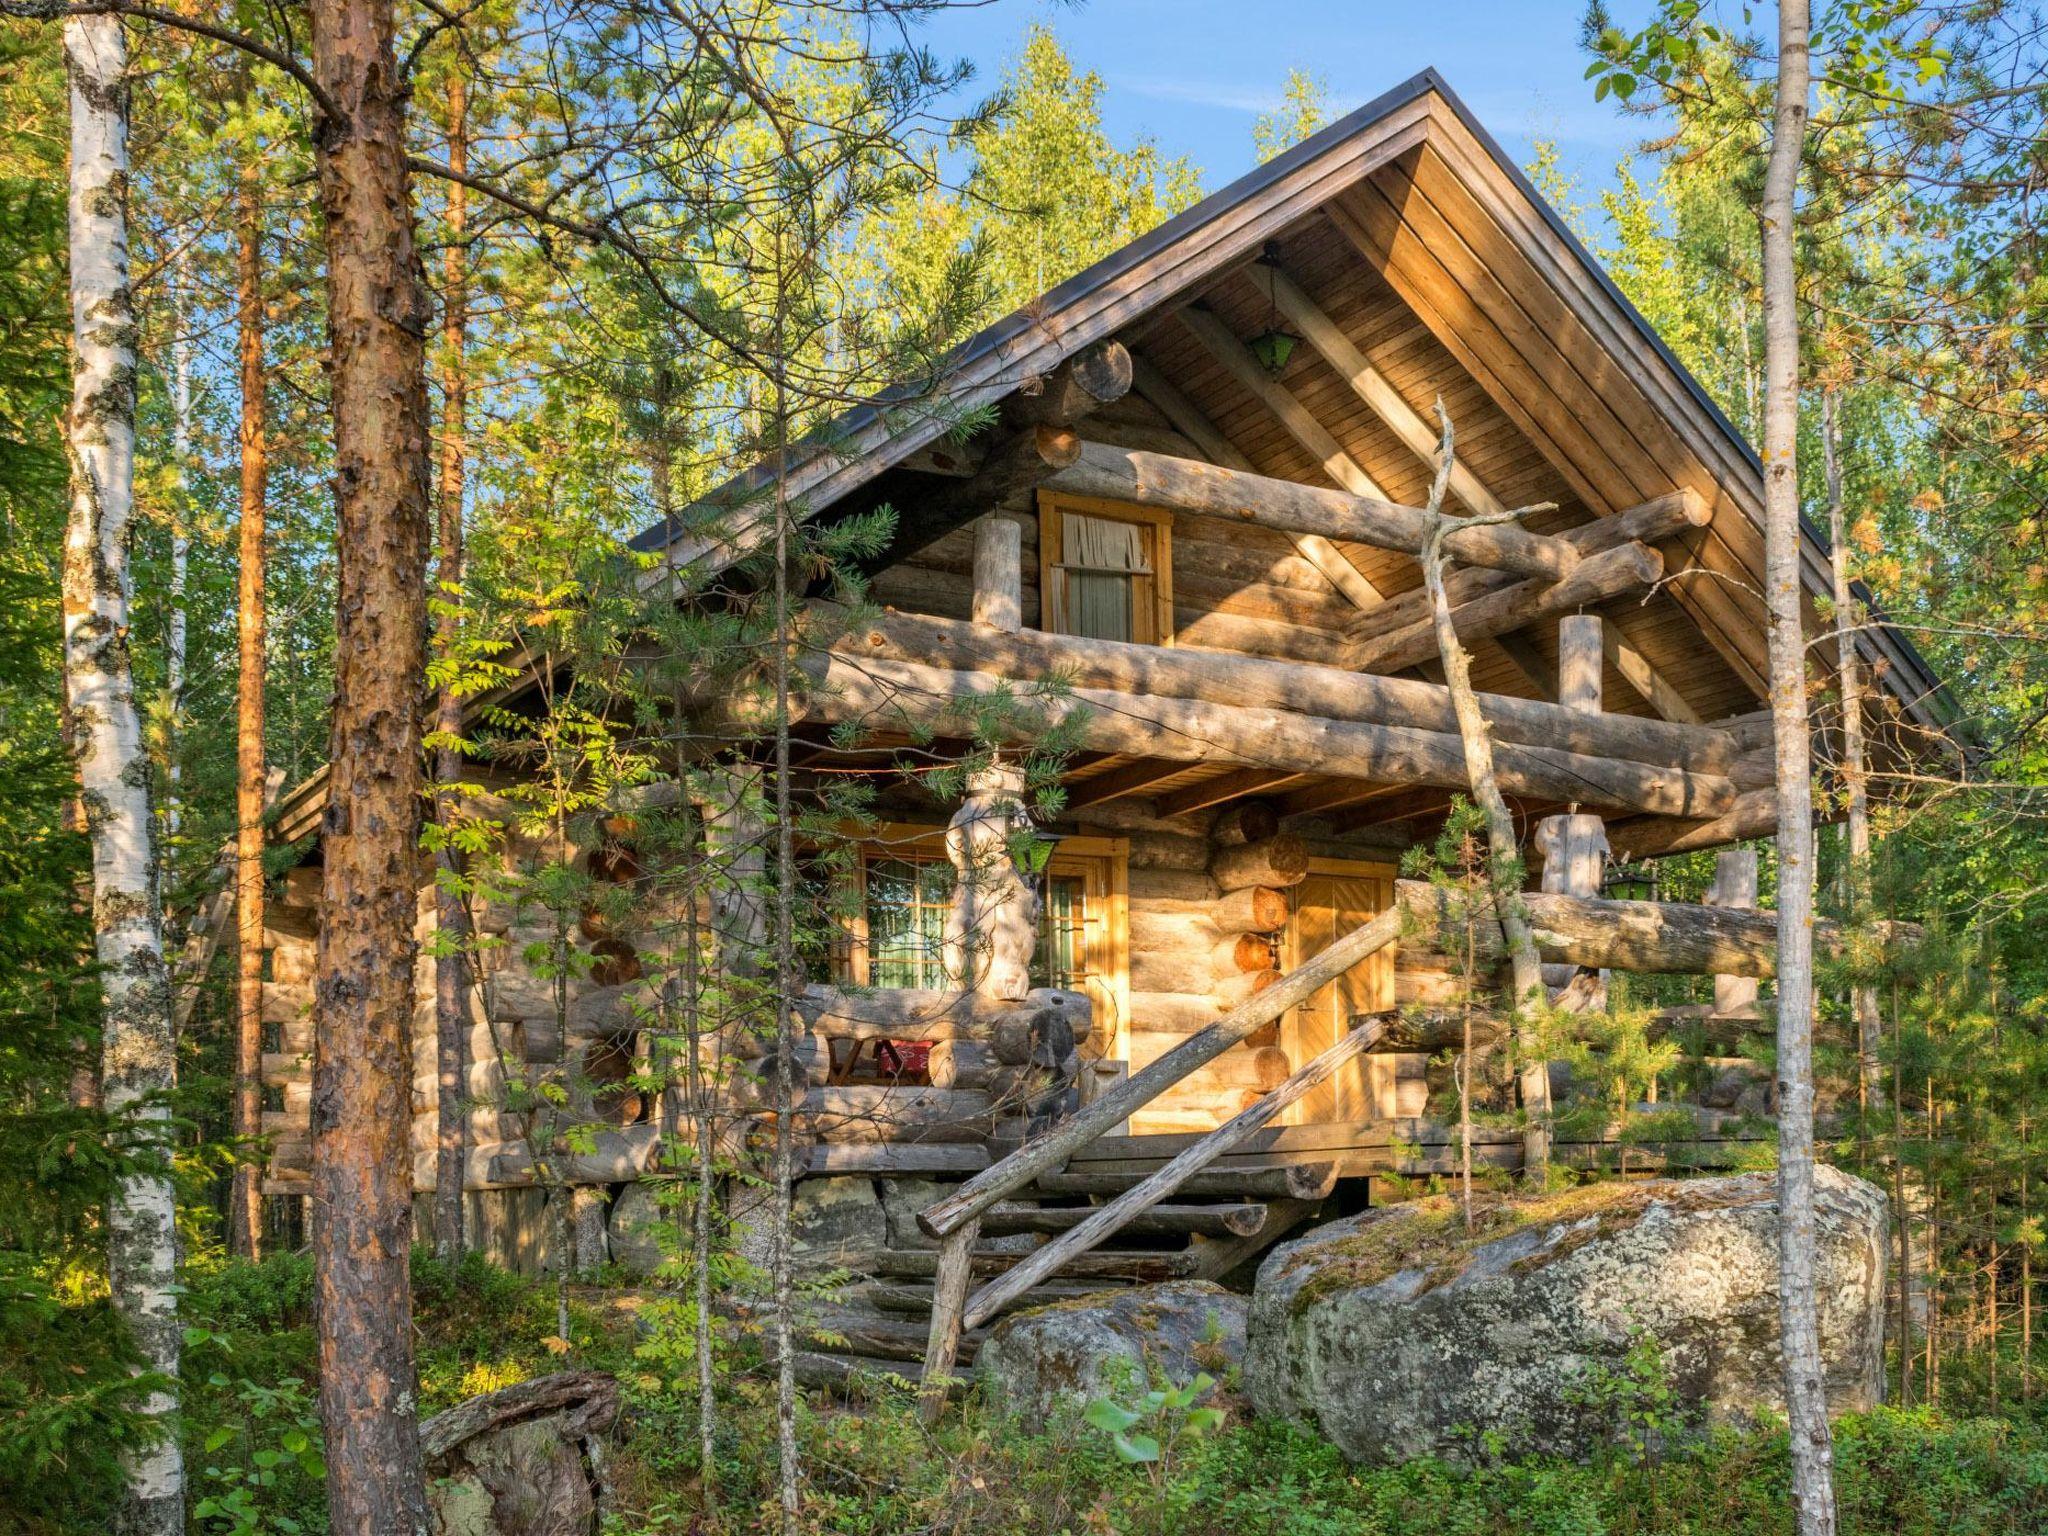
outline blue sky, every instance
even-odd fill
[[[1105,122],[1118,143],[1149,134],[1169,154],[1186,154],[1199,166],[1210,191],[1251,167],[1253,121],[1274,104],[1291,67],[1322,76],[1338,112],[1361,104],[1427,66],[1434,65],[1514,157],[1525,162],[1538,139],[1555,140],[1567,168],[1589,191],[1609,183],[1614,162],[1645,135],[1646,125],[1594,102],[1576,37],[1584,0],[1215,0],[1088,0],[1080,5],[1038,0],[996,0],[988,5],[943,13],[924,29],[931,44],[945,55],[972,57],[990,88],[1032,21],[1050,21],[1077,63],[1105,80]]]

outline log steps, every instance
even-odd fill
[[[938,1265],[936,1249],[882,1249],[823,1251],[813,1261],[862,1276],[815,1313],[798,1340],[797,1375],[805,1386],[845,1391],[864,1378],[915,1377],[926,1348]],[[1099,1248],[1084,1254],[1000,1309],[1005,1314],[1084,1298],[1106,1290],[1176,1279],[1214,1276],[1264,1245],[1260,1237],[1289,1230],[1298,1217],[1292,1205],[1235,1198],[1238,1174],[1217,1179],[1218,1198],[1157,1205],[1118,1235],[1140,1246]],[[1098,1208],[1057,1187],[1053,1188],[1027,1191],[990,1209],[981,1226],[984,1241],[971,1252],[971,1272],[977,1283],[1017,1266],[1039,1247],[1018,1242],[1019,1235],[1050,1237],[1073,1229]],[[971,1366],[991,1324],[962,1334],[957,1361]],[[1132,1181],[1089,1174],[1076,1180],[1093,1190]]]

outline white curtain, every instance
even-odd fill
[[[1063,514],[1062,550],[1068,611],[1067,624],[1072,633],[1088,637],[1128,641],[1134,638],[1134,575],[1147,573],[1144,530],[1135,524],[1070,512]]]

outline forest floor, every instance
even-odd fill
[[[1483,1455],[1476,1470],[1426,1460],[1380,1470],[1354,1469],[1320,1441],[1251,1418],[1223,1383],[1212,1400],[1229,1414],[1217,1433],[1167,1441],[1160,1463],[1126,1465],[1103,1432],[1078,1422],[1063,1432],[1026,1436],[992,1418],[972,1395],[929,1432],[918,1423],[907,1391],[879,1383],[854,1403],[807,1399],[800,1416],[807,1530],[839,1536],[970,1533],[1010,1536],[1481,1536],[1774,1536],[1791,1531],[1784,1435],[1770,1426],[1660,1453],[1657,1393],[1623,1387],[1600,1411],[1615,1412],[1623,1446],[1591,1466]],[[571,1292],[571,1337],[558,1338],[553,1284],[507,1273],[473,1257],[454,1271],[420,1255],[414,1265],[419,1370],[426,1412],[564,1366],[613,1370],[623,1381],[628,1414],[611,1472],[616,1496],[605,1536],[720,1536],[774,1529],[774,1395],[755,1340],[737,1337],[721,1353],[713,1497],[699,1468],[696,1371],[687,1302],[628,1285],[579,1285]],[[193,1531],[251,1536],[326,1530],[312,1401],[311,1268],[306,1258],[284,1254],[259,1264],[195,1265],[188,1302],[187,1451],[196,1497],[215,1501]],[[1944,1361],[1945,1408],[1858,1414],[1837,1425],[1843,1536],[2031,1536],[2048,1529],[2048,1381],[2033,1401],[2016,1401],[2017,1365],[2005,1361],[1999,1412],[1990,1412],[1983,1362]],[[76,1499],[23,1528],[35,1536],[106,1528]]]

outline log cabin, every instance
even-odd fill
[[[1774,828],[1763,602],[1762,470],[1750,447],[1440,78],[1424,72],[965,342],[946,375],[950,401],[992,419],[963,445],[938,414],[864,409],[788,470],[788,495],[817,519],[894,508],[896,534],[867,570],[878,607],[804,660],[798,777],[859,769],[835,728],[920,732],[943,748],[961,713],[994,691],[1059,673],[1074,742],[1043,868],[986,881],[1024,807],[1000,761],[950,806],[887,789],[884,826],[860,856],[846,942],[798,1001],[807,1079],[787,1102],[809,1179],[916,1182],[923,1229],[878,1242],[863,1262],[891,1298],[941,1319],[931,1341],[942,1372],[984,1319],[1047,1283],[1228,1271],[1326,1202],[1389,1172],[1444,1171],[1447,1134],[1428,1118],[1430,1033],[1401,1012],[1453,994],[1452,965],[1429,938],[1433,893],[1397,878],[1402,852],[1431,836],[1468,777],[1420,581],[1440,400],[1457,433],[1447,512],[1545,511],[1453,536],[1448,593],[1540,889],[1528,899],[1549,962],[1720,977],[1709,1017],[1752,1020],[1775,940],[1743,842]],[[474,1002],[468,1166],[474,1229],[502,1248],[535,1229],[534,1157],[489,1107],[508,1070],[563,1063],[596,1080],[643,1056],[626,980],[594,973],[553,1035],[513,949]],[[271,1194],[304,1188],[308,1004],[317,869],[290,874],[270,932]],[[1910,758],[1948,741],[1953,719],[1940,684],[1906,637],[1880,621],[1860,628],[1875,751]],[[580,1251],[603,1253],[606,1210],[659,1163],[659,1116],[628,1095],[591,1151],[562,1159]],[[1609,877],[1629,860],[1729,848],[1711,905],[1618,900]],[[418,1187],[431,1187],[436,1126],[431,965],[421,962],[416,1030]],[[714,566],[744,550],[744,529],[709,549],[683,518],[648,529],[638,549]],[[315,834],[323,800],[318,776],[283,799],[276,838]],[[1808,527],[1802,564],[1814,633],[1833,581],[1827,545]],[[1831,760],[1832,639],[1812,648],[1819,760]],[[1044,1240],[1028,1261],[985,1240],[1020,1233]],[[1481,1157],[1511,1163],[1520,1143],[1488,1132]]]

